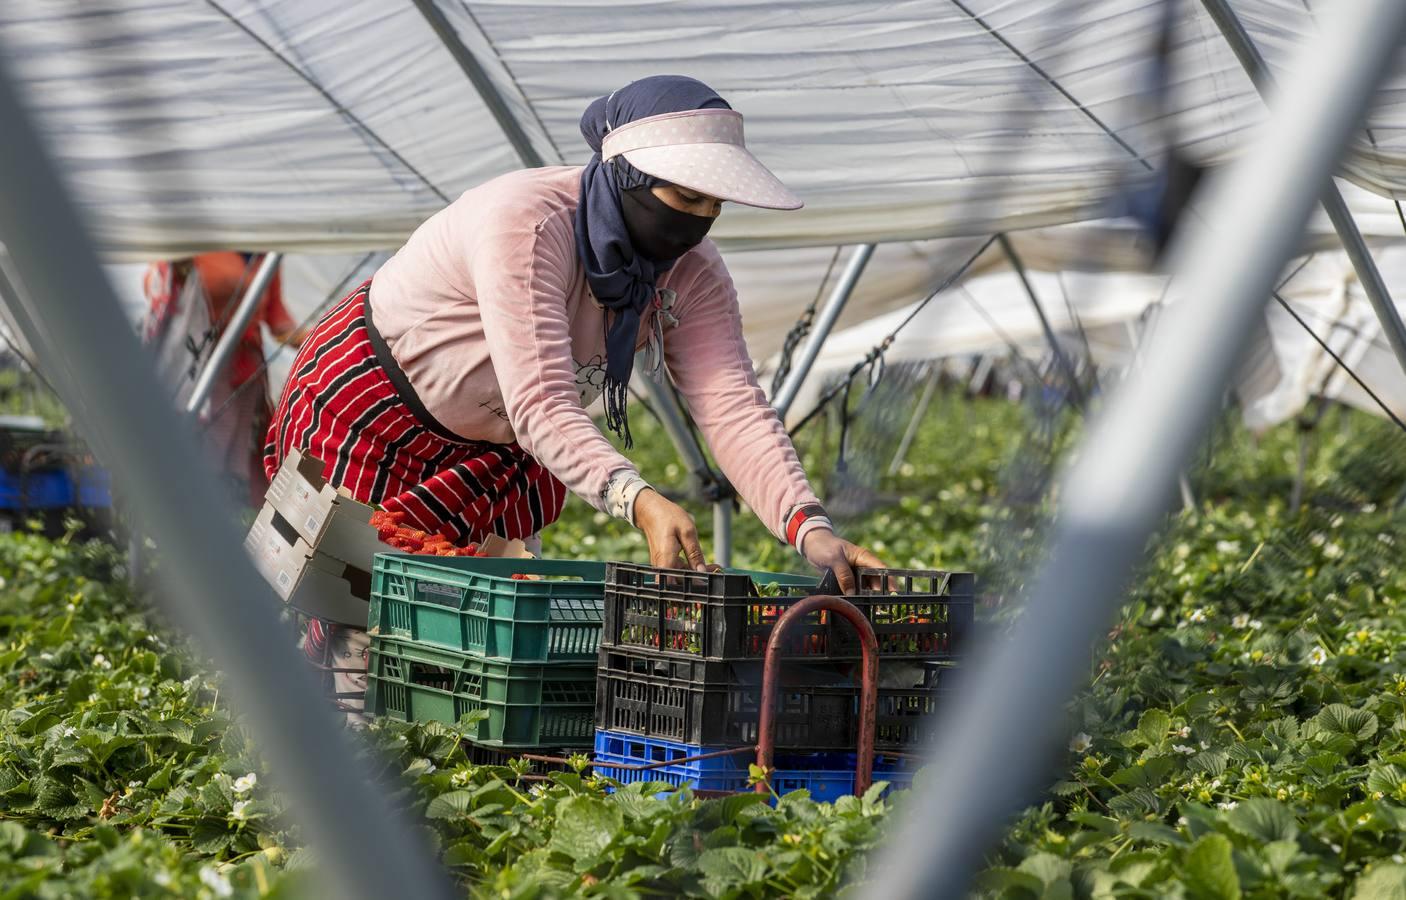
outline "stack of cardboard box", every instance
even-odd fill
[[[370,523],[372,508],[350,498],[325,482],[324,462],[295,450],[289,453],[266,494],[266,501],[244,544],[259,570],[283,600],[296,609],[311,616],[364,630],[367,626],[372,570],[375,554],[389,550]]]

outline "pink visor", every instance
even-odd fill
[[[735,111],[724,109],[706,109],[669,113],[637,120],[611,130],[603,139],[601,149],[602,161],[621,155],[638,170],[676,185],[714,197],[750,206],[774,209],[799,209],[803,202],[745,148],[743,137],[743,116]]]

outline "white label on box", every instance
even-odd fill
[[[277,578],[277,582],[280,589],[286,590],[291,583],[292,579],[290,573],[286,570],[280,570]]]
[[[309,515],[305,522],[305,528],[311,533],[315,533],[319,530],[320,522],[316,515]]]

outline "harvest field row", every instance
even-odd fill
[[[1288,510],[1298,435],[1286,426],[1255,445],[1240,429],[1224,429],[1194,481],[1201,507],[1172,519],[1091,669],[1092,686],[1074,703],[1068,750],[1052,763],[1048,797],[1018,817],[981,881],[986,891],[1010,897],[1253,896],[1400,897],[1406,890],[1406,661],[1405,577],[1394,565],[1406,535],[1395,507],[1406,473],[1388,425],[1335,411],[1313,437],[1304,512]],[[220,678],[127,592],[118,554],[104,546],[18,534],[0,537],[0,789],[0,896],[291,896],[316,874],[249,738],[220,697]],[[366,737],[388,786],[412,804],[467,890],[486,896],[827,896],[846,878],[863,876],[864,858],[905,796],[822,804],[791,796],[773,810],[749,796],[711,802],[637,786],[609,795],[588,770],[545,785],[466,763],[454,734],[439,727],[385,725]],[[1010,504],[1001,476],[1023,432],[1022,410],[1006,403],[940,398],[901,472],[879,486],[893,501],[852,521],[846,531],[894,564],[975,568],[995,587],[1012,594],[1033,542]],[[565,519],[547,533],[547,556],[642,559],[645,548],[634,533],[572,501]],[[782,549],[745,515],[738,520],[736,564],[777,570],[791,566]],[[658,430],[640,422],[641,469],[665,474],[673,459]],[[995,623],[1019,612],[1007,603]]]

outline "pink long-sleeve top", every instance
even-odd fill
[[[602,511],[611,477],[638,474],[633,464],[613,447],[586,412],[604,381],[606,312],[592,297],[575,247],[574,226],[581,169],[575,166],[516,171],[470,190],[421,225],[373,277],[370,299],[373,320],[427,410],[449,429],[466,438],[503,443],[515,440],[578,495]],[[656,286],[676,292],[673,312],[679,324],[664,329],[664,361],[726,476],[769,529],[784,540],[787,518],[799,507],[817,502],[785,429],[759,387],[744,340],[734,284],[715,246],[707,240],[677,261]],[[654,326],[652,309],[643,316],[637,347],[643,348]]]

